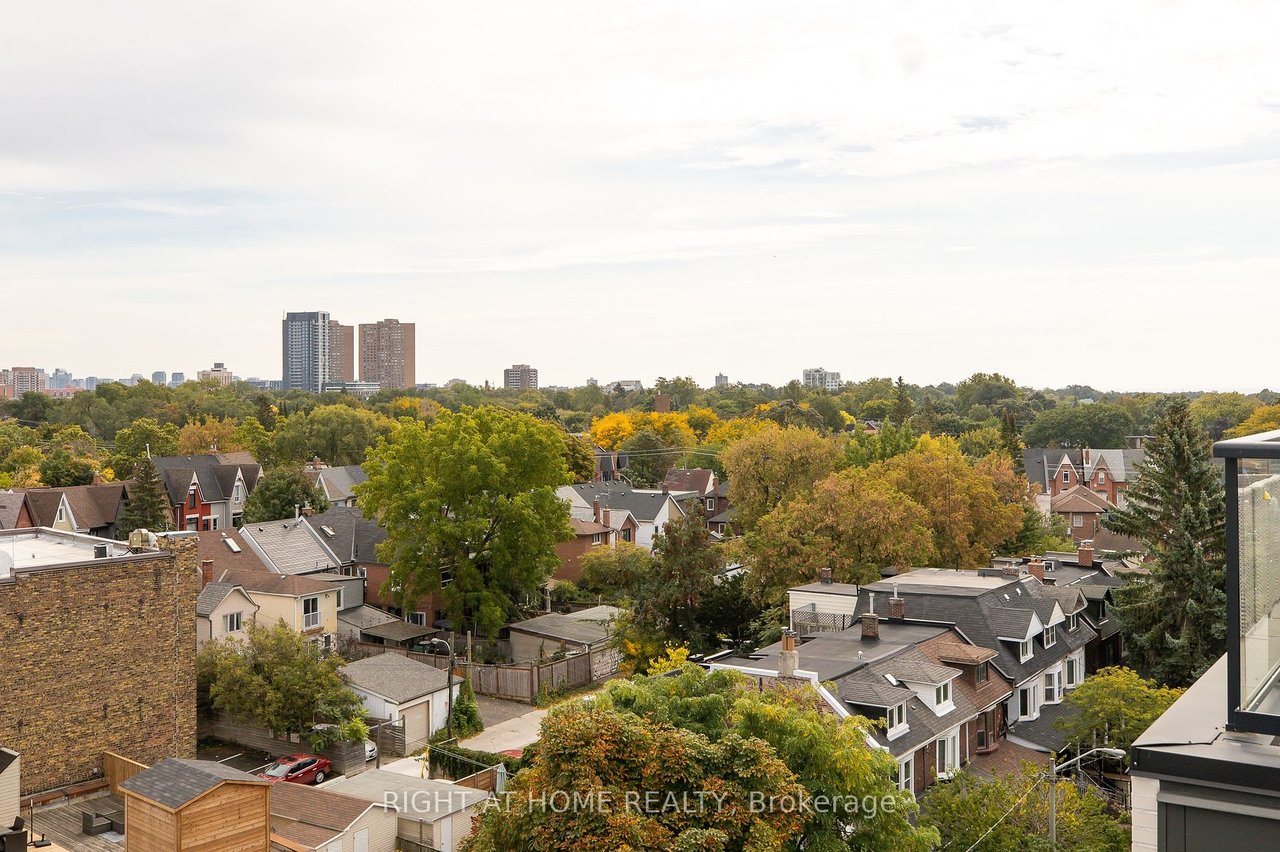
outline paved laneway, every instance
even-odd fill
[[[511,718],[494,725],[487,725],[486,730],[479,734],[460,743],[464,747],[494,753],[500,753],[504,751],[520,749],[536,741],[539,737],[541,723],[547,711],[539,709],[528,709],[525,714]]]

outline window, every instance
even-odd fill
[[[994,732],[994,711],[989,711],[978,715],[976,720],[977,724],[976,729],[976,748],[980,750],[988,748],[993,740]]]
[[[344,587],[341,585],[334,585],[337,593],[336,602],[336,608],[340,610],[344,609],[343,601],[344,599]]]
[[[1066,621],[1068,632],[1075,632],[1078,627],[1078,613],[1072,613],[1067,615]]]
[[[1051,625],[1046,627],[1043,634],[1043,643],[1046,648],[1053,647],[1056,643],[1056,625]]]
[[[1060,684],[1061,672],[1057,670],[1044,672],[1044,703],[1049,704],[1053,704],[1058,703],[1061,699]]]
[[[632,531],[628,528],[621,530],[622,540],[625,542],[632,542]]]
[[[65,521],[65,507],[59,504],[56,517],[56,521],[60,523]]]
[[[425,611],[416,611],[406,614],[405,619],[408,623],[426,627],[427,615]]]
[[[187,531],[198,531],[199,519],[197,516],[191,515],[187,515],[185,521],[185,526]]]
[[[210,531],[210,517],[203,517],[202,522],[201,529],[205,531]]]
[[[306,630],[317,628],[321,625],[321,618],[319,610],[319,597],[308,597],[303,599],[303,629]]]
[[[243,501],[243,484],[238,480],[233,487],[233,501],[238,503]]]
[[[1107,604],[1105,599],[1098,601],[1099,622],[1105,621],[1108,619],[1107,610]]]
[[[975,684],[981,684],[987,682],[989,675],[989,663],[984,661],[978,664],[975,668]]]
[[[216,531],[219,527],[218,516],[214,515],[215,516],[211,516],[211,529]]]
[[[1024,662],[1029,659],[1030,659],[1033,653],[1033,644],[1032,640],[1026,640],[1019,642],[1019,650],[1020,662]]]
[[[1098,485],[1106,485],[1106,473],[1099,470],[1098,475]]]
[[[958,766],[959,756],[959,735],[958,731],[935,741],[936,749],[936,764],[938,777],[949,777],[953,770]]]
[[[242,612],[235,612],[229,613],[223,615],[223,629],[224,633],[230,633],[242,630]]]
[[[1072,527],[1083,527],[1083,515],[1078,513],[1072,513]]]
[[[935,692],[935,706],[941,706],[946,704],[951,701],[950,682],[947,682],[936,687]]]
[[[900,791],[908,791],[913,789],[914,771],[914,756],[912,755],[904,759],[898,766],[898,771],[897,786]]]
[[[1019,703],[1018,710],[1020,719],[1027,719],[1032,718],[1037,715],[1036,698],[1036,685],[1030,685],[1019,690],[1018,697]]]
[[[441,587],[451,584],[453,578],[451,569],[445,568],[442,567],[440,573],[440,581]]]
[[[189,507],[194,508],[197,504],[197,488],[193,485],[189,490],[187,504]]]
[[[1070,483],[1070,473],[1068,470],[1064,470],[1062,474],[1062,479],[1063,483]]]
[[[601,544],[601,538],[602,538],[600,533],[593,534],[593,539],[592,544],[597,545]]]
[[[1066,688],[1072,688],[1079,684],[1079,666],[1076,658],[1073,656],[1066,659]]]
[[[906,721],[905,712],[906,706],[905,702],[888,709],[887,718],[887,730],[891,736],[896,736],[905,725]]]
[[[708,497],[706,501],[706,510],[709,516],[715,512],[716,502],[715,497]]]

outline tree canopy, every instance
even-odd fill
[[[1041,412],[1027,427],[1023,435],[1026,444],[1033,447],[1096,448],[1118,448],[1126,446],[1126,437],[1134,432],[1134,420],[1129,411],[1116,404],[1097,402],[1091,404],[1072,406],[1061,406]]]
[[[571,538],[567,505],[556,496],[556,489],[570,481],[560,427],[529,415],[488,406],[439,414],[429,426],[419,421],[402,420],[370,454],[364,467],[370,479],[357,487],[362,510],[385,528],[389,537],[377,547],[391,570],[387,589],[407,600],[438,592],[444,609],[459,630],[464,625],[490,636],[518,612],[517,607],[534,595],[559,564],[554,543]]]
[[[786,500],[809,493],[817,481],[824,478],[835,470],[840,454],[840,446],[812,429],[793,427],[789,428],[766,428],[747,435],[729,446],[721,456],[729,482],[729,499],[736,512],[736,522],[746,529],[752,529],[760,519]]]
[[[1107,667],[1097,671],[1076,688],[1068,693],[1065,702],[1074,712],[1065,714],[1055,722],[1055,726],[1066,734],[1068,742],[1080,749],[1093,747],[1093,743],[1128,750],[1135,739],[1154,723],[1180,696],[1184,690],[1157,686],[1153,680],[1142,678],[1137,672],[1125,667]]]
[[[246,502],[244,509],[244,522],[249,523],[259,523],[296,517],[303,508],[309,508],[315,512],[323,512],[329,508],[329,502],[320,488],[312,484],[300,469],[293,467],[280,467],[264,472]]]

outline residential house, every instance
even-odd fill
[[[616,533],[612,528],[596,520],[585,520],[572,517],[569,522],[575,536],[572,540],[555,543],[555,551],[562,564],[553,575],[552,582],[566,580],[576,583],[581,579],[581,557],[598,547],[609,547],[614,545]]]
[[[340,559],[324,542],[321,535],[302,515],[296,518],[246,524],[239,530],[239,534],[247,545],[270,571],[285,575],[308,574],[337,571],[342,564]]]
[[[1015,686],[1005,711],[1011,731],[1040,719],[1043,707],[1060,704],[1066,692],[1083,682],[1085,647],[1097,634],[1079,615],[1078,596],[1046,591],[1049,587],[1033,575],[991,570],[973,571],[926,568],[916,569],[863,587],[858,600],[858,614],[875,611],[876,600],[890,600],[903,618],[953,625],[970,643],[996,652],[989,665]],[[1059,598],[1071,597],[1072,619],[1065,612]]]
[[[152,460],[167,492],[176,529],[203,531],[229,529],[240,524],[246,502],[261,476],[261,467],[246,453],[231,453],[188,456],[157,457]]]
[[[1102,530],[1102,520],[1113,507],[1105,498],[1082,485],[1076,485],[1051,497],[1050,507],[1052,512],[1063,517],[1074,542],[1092,541],[1097,538]]]
[[[728,500],[728,484],[717,477],[714,471],[707,469],[690,469],[676,468],[668,472],[662,486],[672,493],[693,495],[693,499],[699,503],[706,519],[709,531],[721,538],[733,534],[733,512]],[[687,512],[689,503],[685,502],[683,506]]]
[[[64,531],[83,533],[103,538],[117,538],[117,522],[123,516],[129,488],[133,483],[128,481],[56,488],[36,488],[25,491],[25,499],[28,516],[28,525],[34,527],[47,527]]]
[[[220,852],[261,852],[270,848],[271,827],[269,801],[272,783],[251,774],[214,761],[167,758],[119,783],[124,800],[125,844],[129,852],[171,852],[178,849],[216,849]]]
[[[201,590],[196,602],[196,636],[197,648],[212,639],[221,639],[232,636],[243,637],[245,626],[254,622],[259,608],[242,585],[225,582],[206,582]]]
[[[1078,486],[1085,487],[1113,505],[1124,506],[1126,488],[1136,477],[1146,452],[1140,448],[1104,449],[1075,449],[1027,448],[1022,452],[1027,481],[1040,486],[1042,494],[1051,498]]]
[[[557,653],[573,653],[606,647],[612,633],[611,624],[622,611],[607,604],[572,613],[549,613],[508,625],[511,659],[517,663],[547,658]]]
[[[277,846],[296,852],[393,852],[397,847],[397,813],[389,804],[369,801],[318,787],[287,783],[272,785],[270,800],[271,839]]]
[[[448,672],[393,652],[386,652],[350,662],[339,670],[350,687],[362,699],[368,717],[403,723],[406,754],[420,750],[435,732],[446,727],[450,700],[450,686]],[[452,680],[452,698],[456,699],[462,680],[456,676]]]
[[[473,831],[473,818],[481,812],[489,795],[482,791],[454,784],[381,769],[370,769],[355,776],[335,780],[326,789],[378,803],[389,803],[397,810],[397,837],[416,844],[416,848],[455,852]]]
[[[109,750],[145,763],[167,756],[194,756],[196,739],[195,631],[199,574],[194,536],[182,534],[160,538],[161,549],[132,551],[123,543],[44,528],[0,530],[0,690],[5,708],[21,708],[23,712],[0,712],[0,742],[23,756],[23,795],[99,779],[102,751]]]
[[[255,623],[269,627],[281,622],[326,650],[334,649],[338,630],[337,617],[340,589],[332,584],[305,576],[276,574],[264,571],[248,570],[222,570],[215,574],[215,582],[240,586],[259,609],[254,614]]]
[[[5,490],[0,492],[0,530],[23,528],[28,528],[34,526],[25,499],[25,492]]]
[[[355,486],[366,481],[368,477],[360,465],[351,465],[335,467],[324,466],[312,463],[304,472],[309,480],[323,491],[332,506],[354,507],[356,503]],[[317,512],[324,507],[314,507]]]
[[[373,641],[369,633],[365,633],[368,629],[387,624],[402,623],[402,619],[376,607],[366,604],[359,607],[346,608],[338,612],[339,638],[367,642]]]
[[[682,516],[683,512],[677,500],[683,494],[657,489],[634,489],[628,484],[616,482],[584,483],[561,487],[556,494],[570,504],[570,516],[585,520],[595,520],[595,503],[598,499],[602,509],[609,509],[611,513],[621,510],[629,513],[636,523],[635,544],[651,550],[656,537],[670,519]]]

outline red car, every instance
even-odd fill
[[[331,763],[329,759],[322,756],[306,753],[298,753],[292,755],[281,757],[257,773],[257,777],[273,782],[283,781],[302,784],[321,783],[331,772]]]

